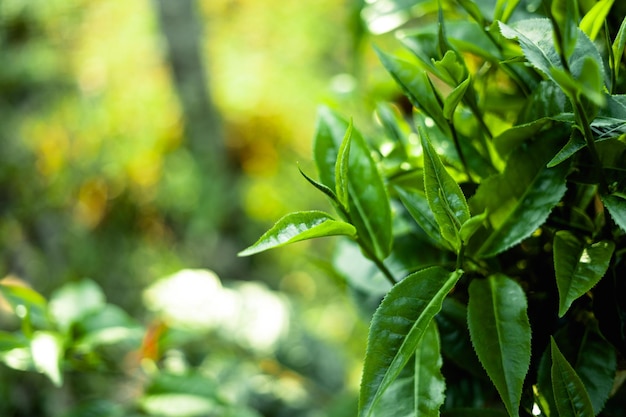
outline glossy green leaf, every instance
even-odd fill
[[[594,413],[592,405],[588,394],[582,382],[574,370],[559,350],[553,338],[551,338],[551,353],[552,361],[551,374],[553,393],[559,417],[593,417]]]
[[[289,214],[283,217],[270,229],[259,238],[259,240],[249,247],[238,253],[238,256],[247,256],[288,244],[309,239],[338,235],[346,235],[354,238],[356,235],[356,229],[351,225],[341,221],[336,221],[329,214],[319,211],[307,211],[305,212],[297,212]]]
[[[552,34],[553,28],[549,19],[530,19],[517,22],[509,26],[503,23],[499,24],[502,35],[510,39],[517,39],[528,62],[545,75],[556,81],[553,77],[552,68],[564,70],[559,54],[555,48]],[[576,45],[568,61],[570,73],[575,81],[589,75],[583,72],[589,69],[584,67],[583,62],[588,59],[595,61],[598,65],[601,77],[605,76],[602,57],[596,46],[583,32],[579,30]]]
[[[528,141],[542,132],[552,128],[557,124],[557,122],[551,118],[545,117],[533,121],[512,127],[504,131],[494,138],[494,144],[496,149],[501,156],[505,157],[518,148],[523,143]],[[557,127],[561,133],[565,129],[570,129],[569,127],[559,124]]]
[[[573,129],[570,138],[566,145],[548,162],[547,166],[550,168],[555,166],[567,160],[577,152],[586,146],[585,140],[581,132],[577,129]]]
[[[531,331],[527,313],[527,301],[523,290],[518,283],[502,274],[497,274],[484,279],[474,279],[469,286],[468,322],[472,343],[481,362],[500,395],[510,416],[514,417],[518,416],[523,383],[530,364],[530,353]]]
[[[452,50],[447,50],[441,60],[435,60],[434,63],[436,70],[435,74],[449,85],[454,86],[458,85],[463,80],[467,80],[468,77],[467,70],[463,64],[463,61],[460,61],[456,53]]]
[[[554,138],[550,136],[540,136],[535,140],[520,147],[517,152],[511,154],[504,172],[483,181],[469,202],[473,212],[479,213],[488,210],[487,229],[479,231],[481,239],[472,239],[471,252],[484,257],[493,256],[511,247],[530,235],[544,222],[555,205],[560,201],[566,190],[565,178],[568,172],[568,164],[561,164],[553,168],[547,168],[546,164],[561,146],[559,137]]]
[[[579,27],[591,40],[595,40],[603,25],[613,5],[614,0],[600,0],[593,5],[593,6],[585,15],[580,22]]]
[[[445,382],[440,370],[442,362],[439,339],[436,322],[431,321],[416,349],[415,354],[409,361],[398,377],[389,387],[377,403],[372,416],[414,417],[418,416],[431,417],[439,417],[439,409],[444,401]]]
[[[463,273],[459,271],[451,273],[440,267],[431,267],[410,275],[394,286],[383,300],[373,317],[368,338],[366,357],[364,362],[359,401],[359,417],[370,417],[384,393],[398,376],[413,355],[433,317],[441,308],[442,302]]]
[[[340,146],[335,166],[335,175],[336,193],[339,203],[346,208],[348,207],[349,179],[348,175],[350,147],[351,143],[353,127],[352,121],[351,120]]]
[[[391,251],[392,236],[391,227],[391,210],[386,187],[371,154],[370,149],[358,130],[353,127],[350,137],[350,146],[347,176],[348,199],[347,210],[349,214],[349,221],[356,229],[359,241],[368,256],[374,256],[379,259],[385,259]],[[337,194],[336,169],[342,143],[349,126],[348,122],[327,108],[322,108],[319,112],[316,133],[314,140],[314,155],[319,174],[320,182]]]
[[[458,105],[462,100],[468,87],[470,84],[470,77],[467,78],[455,88],[449,94],[444,101],[444,105],[443,110],[444,115],[447,119],[452,120],[455,110]]]
[[[36,369],[47,376],[53,383],[57,387],[62,385],[63,381],[63,376],[61,370],[61,363],[64,351],[63,342],[59,334],[51,332],[43,331],[39,331],[34,333],[31,343],[31,351],[32,359]]]
[[[395,188],[403,204],[411,216],[430,238],[441,247],[452,250],[453,249],[449,242],[442,237],[439,227],[431,210],[425,194],[419,190],[411,190],[411,193],[400,188]]]
[[[472,236],[476,233],[483,224],[487,218],[487,213],[486,211],[480,214],[470,217],[467,221],[463,223],[459,232],[461,239],[464,244],[467,244]]]
[[[425,113],[428,117],[432,118],[435,122],[442,130],[447,131],[448,124],[443,112],[442,104],[437,100],[437,94],[433,89],[432,85],[425,71],[416,65],[379,51],[377,51],[380,61],[405,93],[413,105]]]
[[[614,194],[606,195],[601,197],[602,201],[609,212],[611,216],[615,222],[622,230],[626,232],[626,198]]]
[[[612,241],[602,241],[590,245],[586,245],[570,232],[564,230],[555,233],[553,249],[555,272],[559,296],[559,316],[562,317],[567,311],[573,302],[595,286],[604,275],[608,267],[615,245]]]
[[[462,243],[460,237],[459,232],[462,224],[466,222],[470,217],[469,207],[459,186],[456,182],[446,170],[423,130],[420,130],[420,135],[424,152],[424,178],[425,192],[430,208],[439,227],[442,236],[458,251]]]

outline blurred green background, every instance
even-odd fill
[[[298,174],[298,167],[315,177],[310,151],[317,109],[322,102],[357,120],[366,133],[376,98],[392,96],[394,90],[372,51],[362,16],[370,18],[375,33],[402,22],[403,13],[388,13],[383,3],[402,9],[402,1],[367,4],[357,1],[305,0],[293,3],[273,0],[158,0],[109,1],[81,0],[0,0],[0,275],[5,283],[29,287],[49,301],[40,303],[48,317],[41,328],[60,341],[58,371],[64,375],[60,384],[55,369],[23,359],[24,350],[3,348],[0,367],[0,416],[107,416],[130,415],[215,416],[353,416],[369,317],[358,311],[327,260],[334,242],[304,243],[251,258],[237,258],[236,253],[251,243],[279,217],[291,211],[328,207],[325,199]],[[1,343],[20,331],[19,310],[0,303]],[[384,45],[391,39],[379,34],[375,43]]]

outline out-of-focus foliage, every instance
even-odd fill
[[[225,172],[206,178],[198,155],[190,148],[190,125],[168,56],[168,43],[154,1],[112,2],[92,0],[2,0],[0,6],[0,278],[0,414],[16,416],[226,415],[243,416],[352,415],[366,328],[343,295],[298,255],[310,245],[306,243],[283,256],[238,261],[234,255],[269,221],[299,204],[317,206],[322,199],[303,188],[307,181],[295,175],[299,159],[307,169],[316,109],[321,100],[361,109],[356,86],[368,77],[356,70],[370,66],[374,56],[358,51],[364,34],[359,18],[360,2],[339,3],[327,0],[287,3],[270,0],[193,1],[210,100],[220,117]],[[228,184],[228,194],[219,193],[219,184]]]

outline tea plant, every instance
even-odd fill
[[[624,8],[611,1],[412,1],[431,23],[398,34],[405,50],[397,55],[377,50],[381,62],[413,106],[409,115],[391,104],[380,104],[376,111],[381,136],[366,139],[353,124],[329,109],[320,110],[313,151],[319,179],[303,174],[307,181],[327,196],[337,214],[306,210],[286,215],[241,255],[248,255],[306,239],[338,235],[345,236],[378,271],[358,277],[349,269],[358,263],[349,244],[340,243],[335,264],[363,303],[385,293],[372,317],[360,389],[359,416],[470,416],[474,415],[615,416],[623,414],[626,346],[626,107],[623,58],[626,39]]]

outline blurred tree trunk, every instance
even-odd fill
[[[221,119],[219,113],[211,99],[210,81],[205,66],[205,59],[202,53],[203,23],[195,0],[156,0],[155,4],[162,33],[166,41],[167,52],[172,78],[183,112],[186,143],[201,175],[202,186],[195,215],[187,221],[184,245],[191,256],[191,260],[200,264],[195,266],[209,267],[220,273],[232,273],[233,264],[236,247],[240,245],[237,241],[238,216],[233,214],[239,211],[239,200],[236,186],[238,174],[228,162]]]

